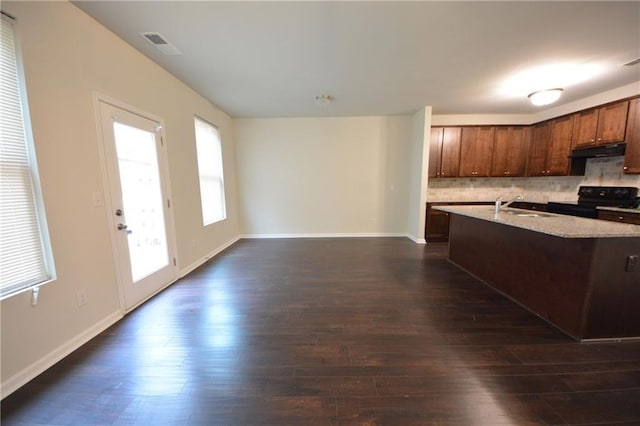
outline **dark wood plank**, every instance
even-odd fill
[[[578,343],[446,261],[447,245],[419,246],[404,238],[337,239],[242,240],[143,305],[90,342],[2,401],[1,412],[3,425],[283,424],[326,425],[372,424],[433,425],[451,424],[502,425],[639,422],[640,342]]]

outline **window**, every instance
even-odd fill
[[[197,155],[202,209],[203,225],[211,224],[226,219],[226,214],[223,172],[223,168],[221,144],[220,136],[217,128],[209,123],[197,117],[195,119],[195,128]]]
[[[23,80],[19,69],[14,36],[14,22],[3,14],[0,24],[0,60],[2,68],[0,75],[0,300],[22,291],[33,288],[52,280],[54,276],[53,265],[40,190],[36,163],[29,124]]]

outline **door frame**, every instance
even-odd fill
[[[165,143],[165,124],[162,118],[104,94],[93,91],[93,102],[94,116],[98,138],[98,147],[102,180],[102,189],[108,226],[118,294],[121,312],[125,314],[132,311],[155,295],[177,281],[179,277],[179,267],[172,192],[167,151],[167,147]],[[158,162],[162,183],[165,189],[169,204],[167,209],[165,218],[167,235],[167,246],[169,254],[169,262],[173,264],[171,279],[145,298],[129,308],[126,305],[124,284],[121,272],[122,267],[119,256],[117,240],[117,232],[122,232],[116,230],[117,222],[112,213],[116,208],[112,199],[108,169],[108,164],[100,110],[100,103],[107,104],[143,118],[159,123],[160,128],[161,146],[162,155]]]

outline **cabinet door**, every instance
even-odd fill
[[[532,136],[529,153],[529,161],[527,171],[527,176],[547,176],[547,153],[549,152],[551,145],[551,122],[545,122],[533,126],[532,132]]]
[[[443,131],[442,148],[440,174],[441,177],[457,177],[459,173],[460,155],[461,127],[445,127]]]
[[[429,204],[427,208],[425,232],[425,239],[430,242],[435,241],[447,241],[449,234],[449,214],[446,212],[435,210]]]
[[[597,144],[603,144],[621,142],[625,140],[625,133],[629,106],[629,102],[625,101],[600,108],[598,121],[597,140]]]
[[[479,127],[467,127],[462,129],[460,157],[460,164],[459,175],[462,177],[474,177],[489,176],[491,171],[491,166],[494,148],[494,137],[495,127]]]
[[[492,164],[491,175],[496,177],[513,176],[525,176],[527,158],[530,132],[529,127],[523,126],[517,127],[500,127],[495,129],[495,136],[493,160]]]
[[[640,174],[640,98],[637,98],[630,101],[628,116],[626,136],[625,140],[627,144],[626,148],[624,164],[624,172],[627,174]]]
[[[435,177],[440,177],[441,169],[442,141],[443,132],[444,128],[431,128],[430,138],[429,161],[429,166],[428,175],[430,178]]]
[[[598,123],[599,111],[598,109],[589,109],[591,110],[582,111],[575,114],[575,119],[573,135],[573,141],[574,147],[586,147],[596,145],[596,135]]]
[[[569,156],[571,152],[571,145],[573,129],[574,115],[559,118],[552,121],[551,130],[551,148],[547,155],[547,175],[560,176],[568,175],[570,162]]]

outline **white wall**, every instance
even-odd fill
[[[431,107],[424,107],[415,113],[412,118],[411,151],[411,157],[407,166],[410,170],[409,189],[409,202],[407,208],[408,236],[416,242],[424,243],[425,215],[426,210],[425,208],[427,193],[428,171],[431,118]]]
[[[32,124],[47,216],[58,277],[57,281],[41,288],[38,306],[30,306],[30,293],[23,293],[1,302],[1,376],[3,397],[121,316],[106,207],[92,207],[92,193],[104,191],[92,93],[97,91],[164,119],[178,248],[178,259],[183,269],[192,266],[239,236],[237,209],[232,121],[230,117],[68,2],[2,2],[2,9],[17,18],[17,28],[22,51]],[[207,228],[201,226],[193,121],[194,113],[220,126],[223,143],[228,215],[226,221]],[[88,304],[77,307],[76,292],[80,290],[87,292]]]
[[[366,235],[407,235],[408,169],[410,150],[411,117],[390,117],[304,118],[244,119],[234,120],[242,234],[250,236]]]

